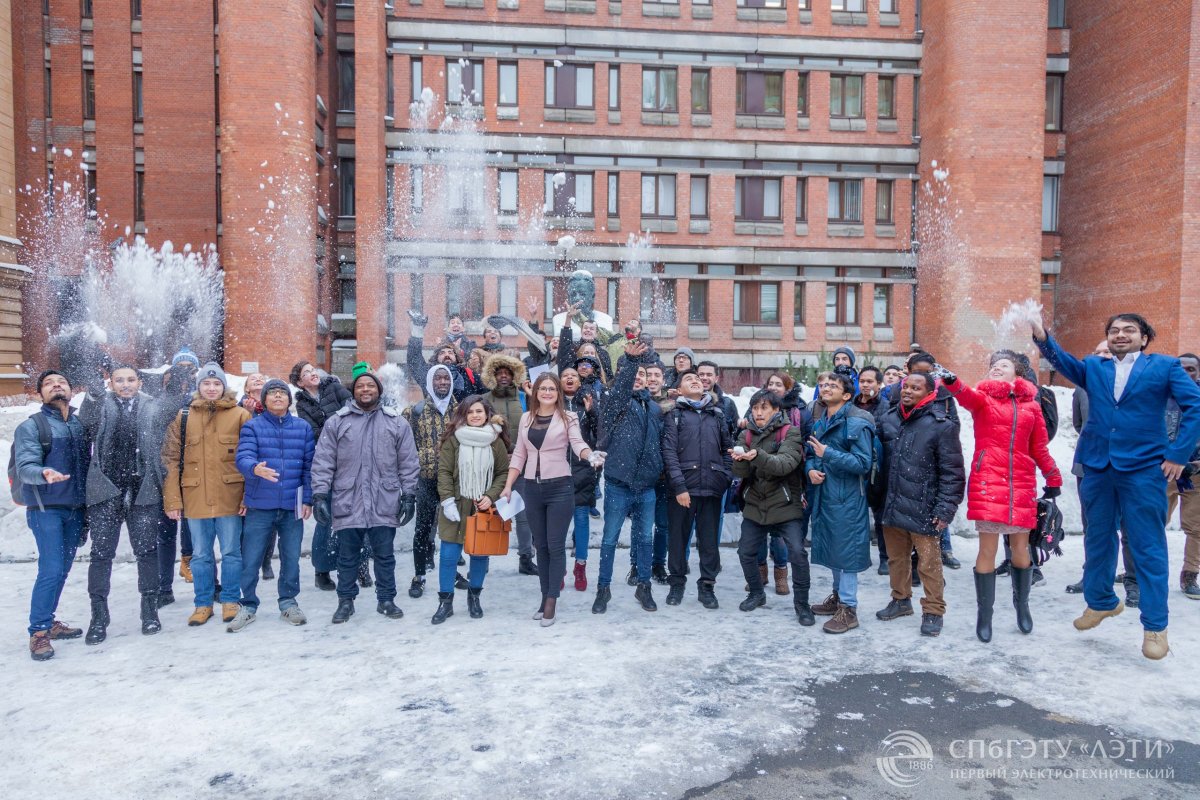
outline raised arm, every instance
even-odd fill
[[[1035,334],[1034,341],[1043,357],[1047,358],[1059,373],[1072,382],[1086,391],[1086,367],[1083,360],[1077,358],[1063,350],[1055,340],[1047,331],[1044,338],[1039,340]]]

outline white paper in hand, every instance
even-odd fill
[[[518,492],[512,491],[510,499],[506,501],[502,496],[496,503],[496,510],[504,521],[510,521],[525,508],[524,500]]]

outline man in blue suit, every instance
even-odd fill
[[[1112,589],[1118,546],[1117,527],[1124,525],[1137,568],[1141,593],[1141,620],[1144,630],[1143,655],[1157,661],[1168,653],[1167,631],[1168,559],[1165,532],[1167,509],[1162,480],[1177,481],[1200,436],[1200,388],[1185,372],[1177,358],[1143,353],[1156,334],[1147,321],[1137,314],[1119,314],[1109,319],[1105,329],[1112,360],[1091,356],[1080,360],[1062,350],[1038,320],[1031,324],[1034,340],[1041,352],[1062,375],[1086,391],[1091,411],[1078,441],[1077,461],[1085,470],[1080,489],[1086,512],[1084,591],[1088,609],[1073,623],[1078,630],[1088,630],[1125,609]],[[1164,414],[1170,397],[1178,403],[1181,415],[1176,441],[1169,441]]]

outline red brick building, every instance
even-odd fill
[[[1056,305],[1074,347],[1073,319],[1098,316],[1130,294],[1103,299],[1091,286],[1107,269],[1092,257],[1129,233],[1114,221],[1097,238],[1087,203],[1134,202],[1113,136],[1092,134],[1100,88],[1116,79],[1138,85],[1136,37],[1168,35],[1175,71],[1138,67],[1171,90],[1149,98],[1164,114],[1133,112],[1114,97],[1114,113],[1152,148],[1177,147],[1178,179],[1164,216],[1183,206],[1188,169],[1186,90],[1191,41],[1188,4],[1154,15],[1105,2],[1071,3],[1018,0],[1000,6],[975,0],[355,0],[215,0],[32,0],[13,9],[17,185],[44,185],[69,149],[81,154],[103,242],[131,227],[158,242],[217,243],[226,275],[225,364],[230,370],[284,372],[297,358],[312,357],[342,372],[356,360],[398,360],[408,333],[406,309],[421,308],[439,331],[450,313],[461,313],[476,333],[489,313],[532,314],[543,325],[565,304],[565,273],[583,267],[596,277],[596,307],[620,321],[640,316],[664,352],[685,344],[749,376],[847,343],[882,360],[916,342],[964,361],[990,346],[990,324],[1007,302],[1039,295]],[[1154,275],[1176,297],[1190,240],[1176,217],[1174,244],[1161,244]],[[45,330],[54,327],[54,303],[33,293],[27,324],[28,359],[48,359]],[[933,161],[949,171],[955,211],[951,224],[937,208]],[[1088,64],[1068,72],[1068,24],[1086,38]],[[1159,237],[1149,225],[1133,237]]]

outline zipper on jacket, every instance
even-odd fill
[[[1009,515],[1009,525],[1013,524],[1014,506],[1015,498],[1013,486],[1013,465],[1018,418],[1018,407],[1014,389],[1010,391],[1010,396],[1012,403],[1013,413],[1008,462]]]
[[[977,454],[975,463],[974,470],[977,471],[981,468],[983,459],[987,449],[981,449]]]

